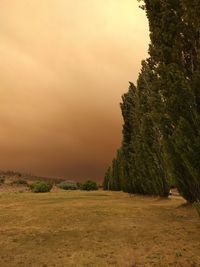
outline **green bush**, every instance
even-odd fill
[[[96,182],[91,180],[89,180],[80,185],[80,189],[83,190],[90,191],[94,190],[98,190],[98,187]]]
[[[200,217],[200,201],[198,201],[193,204],[193,205],[197,211],[197,212]]]
[[[57,186],[62,189],[65,190],[77,190],[78,188],[77,183],[68,181],[64,181],[64,182],[59,183]]]
[[[50,192],[52,188],[52,184],[42,181],[37,181],[33,182],[30,186],[31,191],[35,193],[41,193]]]
[[[18,179],[13,181],[12,184],[21,185],[28,185],[27,181],[21,178]]]

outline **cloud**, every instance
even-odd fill
[[[1,149],[0,162],[0,169],[13,169],[30,172],[41,175],[77,178],[89,178],[102,179],[105,169],[110,162],[121,142],[121,127],[122,121],[119,106],[121,96],[127,89],[129,80],[136,80],[140,66],[140,60],[146,57],[148,45],[148,29],[145,15],[132,0],[104,0],[100,1],[94,0],[77,1],[67,0],[28,0],[2,0],[0,4],[0,58],[0,116],[1,126],[0,145]]]

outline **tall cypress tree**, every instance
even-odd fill
[[[122,148],[121,148],[124,158],[124,178],[123,187],[126,192],[134,193],[138,192],[139,188],[138,189],[139,185],[136,178],[136,173],[135,152],[135,148],[134,144],[136,137],[137,133],[138,125],[136,110],[136,101],[137,103],[136,96],[136,88],[134,84],[130,82],[129,88],[127,93],[122,96],[122,103],[120,104],[123,118],[124,120],[123,129],[122,134],[123,132]]]
[[[162,143],[162,139],[159,130],[154,122],[154,116],[151,104],[152,94],[152,87],[154,83],[155,76],[148,64],[148,62],[142,61],[142,69],[138,79],[137,86],[137,108],[138,128],[138,132],[136,138],[135,147],[136,151],[135,156],[135,160],[137,168],[137,174],[139,178],[143,191],[143,193],[148,194],[164,196],[168,196],[169,192],[169,183],[167,175],[166,167],[164,163],[164,159]]]
[[[114,158],[112,162],[111,167],[108,168],[105,174],[103,185],[104,190],[110,190],[117,191],[124,190],[124,186],[126,183],[124,179],[124,169],[125,171],[124,164],[124,159],[122,149],[118,149],[116,157]]]
[[[175,179],[178,188],[180,192],[188,201],[192,202],[200,197],[200,166],[198,162],[200,147],[200,130],[198,105],[199,99],[199,69],[198,65],[199,43],[199,26],[196,19],[192,21],[191,14],[196,12],[193,4],[188,7],[188,1],[174,0],[167,0],[163,1],[155,0],[146,0],[144,5],[149,21],[151,42],[149,50],[150,56],[149,61],[154,72],[157,76],[157,81],[154,90],[156,90],[160,99],[159,109],[160,114],[157,125],[162,133],[167,162],[171,172]]]
[[[152,86],[153,74],[146,62],[143,62],[143,67],[138,80],[137,89],[131,82],[127,93],[123,95],[121,104],[122,114],[124,119],[122,148],[118,150],[116,158],[113,160],[112,167],[111,189],[114,190],[121,189],[127,192],[153,195],[168,196],[169,190],[166,173],[164,168],[162,150],[159,133],[153,122],[151,109],[149,102],[150,87]]]

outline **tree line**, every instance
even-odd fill
[[[104,180],[104,189],[115,190],[122,190],[126,192],[167,197],[172,185],[176,187],[180,193],[187,201],[192,203],[200,198],[200,0],[146,0],[141,2],[141,7],[146,13],[149,23],[150,36],[149,55],[147,59],[143,61],[137,84],[130,83],[128,91],[122,96],[121,109],[124,122],[123,127],[123,137],[122,142],[111,165],[106,172]]]

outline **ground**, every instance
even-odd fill
[[[170,199],[160,199],[147,197],[135,196],[120,192],[108,192],[100,191],[94,192],[68,191],[54,190],[50,193],[36,194],[20,190],[16,192],[0,192],[0,267],[7,267],[85,267],[105,267],[109,266],[124,267],[167,267],[171,266],[178,267],[195,267],[200,266],[200,219],[193,208],[184,204],[184,200],[179,197],[174,197]]]

